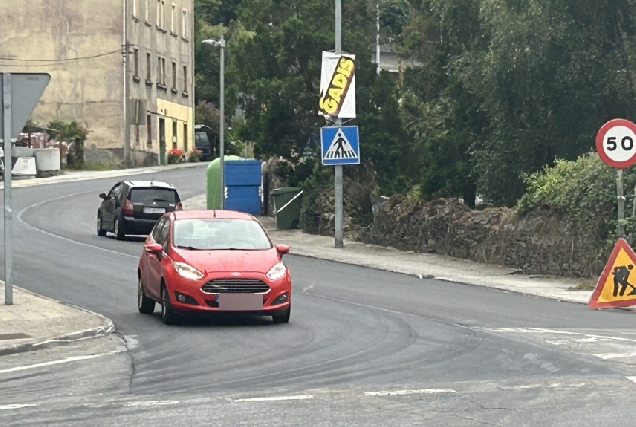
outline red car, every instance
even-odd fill
[[[161,318],[166,325],[174,323],[178,314],[197,312],[235,312],[261,316],[272,316],[275,323],[289,323],[291,304],[291,278],[288,270],[282,261],[283,255],[289,252],[289,245],[274,245],[260,223],[252,215],[226,210],[190,210],[169,212],[160,219],[146,240],[138,267],[138,308],[142,314],[153,314],[156,301],[161,305]]]

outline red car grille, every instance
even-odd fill
[[[214,279],[204,284],[201,288],[203,292],[212,294],[225,293],[264,293],[269,290],[269,286],[264,282],[257,279],[248,279],[228,278],[226,279]]]

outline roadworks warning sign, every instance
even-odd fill
[[[621,238],[617,242],[599,279],[588,304],[590,308],[604,308],[623,307],[636,305],[636,255],[627,242],[627,241]]]

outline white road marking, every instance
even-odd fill
[[[310,285],[310,286],[303,289],[303,291],[308,291],[308,290],[313,288],[314,286],[315,285]]]
[[[626,377],[626,379],[627,379],[635,383],[636,383],[636,377],[632,376],[630,377]]]
[[[250,398],[233,400],[236,402],[264,402],[283,401],[298,400],[302,400],[313,399],[313,395],[293,395],[289,396],[266,397],[260,398]]]
[[[178,401],[142,401],[138,402],[128,402],[124,404],[124,406],[129,407],[143,407],[150,406],[148,407],[156,406],[171,405],[181,403]]]
[[[10,404],[8,405],[0,405],[0,410],[8,410],[19,409],[29,407],[35,407],[39,405],[37,404]]]
[[[122,350],[118,350],[105,353],[92,355],[80,356],[71,357],[48,362],[44,362],[31,365],[20,366],[6,369],[0,370],[0,374],[17,372],[25,370],[38,368],[67,363],[78,361],[87,360],[115,354],[122,353]]]
[[[632,352],[628,353],[619,353],[599,354],[594,354],[594,356],[598,357],[604,360],[607,360],[619,358],[626,358],[636,356],[636,352]]]
[[[128,254],[81,242],[70,239],[44,230],[27,223],[22,218],[23,213],[31,209],[53,201],[55,201],[76,196],[94,193],[94,191],[84,192],[76,193],[40,202],[29,206],[22,210],[17,217],[18,221],[30,228],[55,238],[82,246],[87,247],[110,253],[138,259],[138,256]]]
[[[390,391],[368,392],[364,392],[364,396],[396,396],[400,395],[421,394],[433,394],[452,393],[456,393],[456,390],[452,389],[421,389],[417,390],[404,390]]]
[[[523,390],[527,389],[546,388],[578,388],[582,387],[586,385],[586,383],[569,384],[563,385],[559,383],[553,383],[548,385],[534,384],[529,385],[509,386],[501,386],[500,389],[505,390]]]

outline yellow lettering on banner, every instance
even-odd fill
[[[337,74],[334,78],[332,82],[333,85],[339,88],[343,89],[346,87],[347,81],[347,77],[341,74]]]
[[[339,104],[343,93],[343,89],[331,88],[328,93],[330,97],[334,99]]]
[[[354,68],[354,62],[349,58],[343,57],[339,65],[346,73],[350,73]]]
[[[319,105],[322,112],[328,115],[333,116],[337,115],[341,108],[349,86],[353,78],[355,69],[354,61],[346,57],[340,57],[326,93],[319,101]]]

